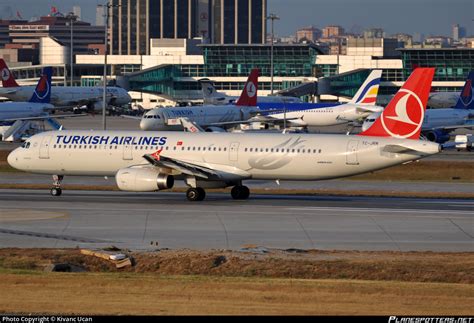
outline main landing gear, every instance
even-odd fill
[[[250,192],[249,188],[247,186],[237,185],[232,188],[231,193],[232,198],[238,200],[244,200],[249,198]]]
[[[196,187],[198,188],[189,188],[186,193],[186,196],[189,201],[201,201],[205,199],[206,194],[204,189],[200,187]]]
[[[238,200],[244,200],[249,198],[250,192],[249,188],[245,186],[239,185],[232,187],[231,194],[232,198]],[[186,196],[189,201],[203,201],[206,195],[206,193],[204,189],[200,187],[195,187],[197,188],[189,188],[186,193]]]
[[[62,194],[61,183],[64,177],[63,175],[53,175],[53,186],[50,191],[50,194],[53,196],[59,196]]]

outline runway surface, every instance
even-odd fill
[[[474,251],[474,200],[454,200],[391,198],[276,196],[257,195],[246,201],[234,201],[226,194],[209,194],[206,200],[200,203],[187,202],[183,193],[144,193],[67,191],[59,198],[50,197],[47,191],[33,190],[0,190],[0,247],[100,247],[113,245],[133,249],[179,248],[202,249],[240,249],[246,245],[280,248],[364,250],[387,250]]]
[[[442,193],[474,193],[474,185],[471,183],[467,183],[408,181],[381,181],[337,179],[338,180],[312,181],[281,181],[279,186],[275,181],[263,180],[249,180],[244,183],[251,188],[265,189],[316,190],[332,190],[344,192],[365,191],[372,191],[384,193],[417,193],[421,192]],[[52,185],[52,175],[45,175],[25,173],[1,173],[0,178],[0,184],[35,184]],[[116,188],[116,182],[114,177],[65,176],[63,183],[65,185],[101,186],[113,188]],[[182,180],[175,181],[175,187],[187,187]]]

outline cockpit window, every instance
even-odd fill
[[[30,144],[32,143],[28,142],[23,142],[21,146],[21,147],[26,149],[30,148]]]

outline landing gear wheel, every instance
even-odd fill
[[[53,187],[50,192],[51,195],[54,196],[59,196],[63,193],[62,192],[61,188],[59,188]]]
[[[238,200],[244,200],[249,198],[250,192],[249,188],[245,186],[243,186],[237,185],[232,188],[231,193],[232,198]]]
[[[203,188],[197,187],[199,188],[189,188],[186,193],[186,196],[189,201],[203,201],[206,195],[205,191]]]

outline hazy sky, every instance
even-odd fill
[[[278,14],[282,20],[275,22],[275,32],[280,36],[292,35],[298,27],[313,25],[320,28],[330,24],[338,24],[350,31],[361,31],[366,28],[373,27],[381,27],[389,34],[397,32],[403,32],[412,34],[417,32],[427,35],[451,35],[451,27],[454,22],[466,27],[468,34],[474,34],[474,0],[292,0],[268,0],[268,11]],[[82,9],[83,20],[95,23],[95,8],[97,4],[107,2],[95,0],[0,0],[0,18],[6,18],[16,15],[17,9],[24,18],[49,14],[50,6],[55,6],[62,12],[70,12],[73,5],[79,5]]]

